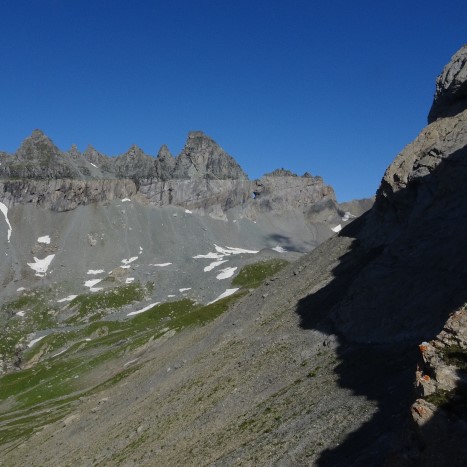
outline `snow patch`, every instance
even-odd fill
[[[347,211],[342,218],[343,223],[344,222],[346,222],[351,218],[355,218],[356,216]]]
[[[127,279],[126,277],[125,284],[130,284],[134,282],[135,280],[135,278],[133,277],[128,277]]]
[[[66,348],[59,352],[51,356],[51,358],[54,358],[66,352],[69,348],[70,347]]]
[[[39,243],[50,244],[51,242],[50,236],[49,235],[45,235],[38,238],[37,241]]]
[[[128,265],[119,266],[123,269],[128,269],[132,266]]]
[[[224,255],[221,255],[218,253],[211,252],[204,255],[200,254],[193,257],[195,259],[222,259]]]
[[[123,259],[121,262],[127,265],[137,260],[139,258],[137,257],[132,257],[128,259]]]
[[[349,220],[350,216],[347,214],[351,214],[347,212],[346,212],[342,218],[342,221],[345,222]]]
[[[39,259],[35,257],[33,258],[35,262],[33,263],[27,263],[28,266],[32,269],[36,271],[36,276],[40,277],[44,277],[51,263],[55,256],[55,254],[54,254],[46,256],[44,259]]]
[[[26,288],[24,287],[19,287],[17,290],[17,292],[20,292],[26,290]]]
[[[226,268],[222,270],[221,271],[216,277],[216,279],[221,280],[226,279],[233,276],[233,275],[237,269],[237,267],[229,267],[231,268]]]
[[[220,265],[228,261],[229,260],[222,260],[220,261],[216,261],[211,263],[207,266],[204,268],[204,272],[206,272],[210,271]]]
[[[190,288],[181,288],[178,290],[182,293],[186,291],[188,291],[192,289]]]
[[[67,302],[71,301],[77,297],[77,295],[70,295],[66,297],[56,301],[58,302],[56,303],[60,303]]]
[[[229,296],[233,294],[240,289],[238,288],[234,288],[232,289],[228,289],[220,295],[217,298],[207,304],[209,305]]]
[[[187,209],[185,209],[185,213],[190,214],[192,214],[192,211]]]
[[[98,168],[94,163],[90,162],[90,163],[93,167]]]
[[[97,292],[103,290],[103,288],[101,287],[91,287],[90,290],[90,292]]]
[[[47,336],[42,336],[40,337],[39,337],[30,341],[28,345],[29,349],[30,348],[36,343],[43,339],[43,338]]]
[[[151,264],[148,266],[164,267],[171,265],[173,264],[169,262],[167,263],[161,263],[155,264]]]
[[[129,198],[125,198],[120,201],[124,202],[129,202],[132,200]]]
[[[25,315],[25,311],[18,311],[16,314],[16,316],[24,317]]]
[[[99,269],[101,270],[88,270],[87,273],[89,275],[95,275],[103,273],[105,273],[105,270]]]
[[[171,298],[176,297],[176,295],[175,295],[171,294],[166,297]]]
[[[246,254],[256,254],[260,251],[253,250],[249,250],[240,248],[226,246],[225,248],[219,247],[218,245],[214,244],[216,251],[225,255],[229,255],[233,254],[233,255],[245,253]]]
[[[144,312],[159,304],[160,304],[160,302],[156,302],[147,306],[142,309],[132,312],[128,313],[127,316],[133,316]]]
[[[91,288],[95,285],[102,281],[104,279],[95,279],[91,280],[85,281],[85,287]]]
[[[275,247],[271,249],[273,250],[280,253],[284,253],[287,251],[284,248],[278,245]]]
[[[192,258],[197,259],[215,259],[222,260],[226,256],[241,254],[256,254],[260,252],[256,250],[250,250],[239,248],[226,246],[225,248],[219,246],[215,244],[214,245],[216,252],[210,252],[204,255],[197,255]]]
[[[8,216],[8,208],[4,203],[0,202],[0,212],[1,210],[5,218],[5,220],[9,228],[8,229],[7,237],[8,241],[8,243],[10,242],[10,238],[12,233],[12,227],[9,221]]]
[[[342,228],[341,224],[338,225],[330,229],[332,230],[332,231],[336,233],[340,232],[342,229]]]

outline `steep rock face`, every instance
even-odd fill
[[[235,179],[246,180],[248,178],[236,161],[230,156],[218,145],[210,138],[202,132],[198,131],[194,131],[189,133],[186,143],[180,155],[178,156],[172,177],[179,179],[201,178],[225,180],[226,179]]]
[[[436,82],[436,91],[433,104],[428,117],[429,124],[439,118],[454,115],[467,108],[467,43],[452,57],[450,62],[445,67]]]
[[[440,118],[427,126],[414,141],[403,150],[385,172],[373,209],[341,235],[356,236],[368,256],[367,263],[353,278],[345,299],[335,305],[331,315],[337,329],[350,340],[364,343],[381,342],[419,341],[434,336],[446,320],[447,314],[466,301],[464,284],[467,280],[467,225],[465,218],[467,207],[467,109],[453,116]],[[444,285],[448,285],[450,293],[446,294]]]
[[[289,209],[295,209],[306,210],[312,205],[318,204],[330,200],[335,201],[335,193],[331,186],[324,185],[322,177],[299,177],[295,175],[289,175],[289,171],[277,171],[266,175],[254,182],[253,189],[256,209],[260,211],[283,211]]]
[[[60,212],[73,210],[79,206],[100,202],[110,201],[116,199],[122,199],[133,196],[137,191],[135,183],[130,180],[81,180],[59,179],[41,181],[24,179],[0,182],[0,201],[10,207],[16,204],[27,204],[49,209],[53,211]]]
[[[171,205],[183,207],[207,214],[217,213],[218,217],[225,219],[226,211],[235,208],[240,215],[254,220],[258,214],[274,212],[278,214],[294,210],[303,213],[311,222],[338,223],[340,219],[334,191],[330,186],[324,184],[321,177],[301,177],[281,176],[274,177],[266,176],[257,181],[237,180],[198,179],[186,180],[170,180],[163,182],[155,182],[151,180],[140,181],[138,196],[154,205],[159,207]]]

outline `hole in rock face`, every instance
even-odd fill
[[[255,192],[252,193],[252,198],[255,199],[259,197],[260,196],[260,192],[255,191]]]

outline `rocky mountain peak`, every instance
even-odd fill
[[[16,153],[16,158],[23,160],[39,160],[43,161],[48,159],[53,156],[60,155],[61,151],[57,148],[50,138],[44,134],[40,129],[35,129],[29,137],[25,139]]]
[[[175,159],[171,152],[166,144],[163,144],[160,148],[157,155],[157,158],[162,159]]]
[[[81,154],[76,144],[72,144],[72,145],[68,153],[72,158],[76,159],[80,157],[81,155]]]
[[[282,168],[278,169],[276,169],[273,171],[264,175],[264,177],[297,177],[297,174],[296,174],[289,170]]]
[[[430,123],[440,118],[457,114],[467,108],[467,44],[456,52],[438,77],[436,83],[436,90],[433,103],[428,118],[428,122]]]
[[[190,131],[184,147],[177,159],[174,171],[174,178],[185,179],[191,178],[210,179],[241,179],[246,180],[248,177],[235,160],[229,155],[212,139],[200,131]]]
[[[116,174],[118,178],[127,178],[140,179],[153,178],[156,174],[154,160],[154,158],[144,153],[142,149],[136,145],[132,145],[127,152],[117,157],[114,164]]]

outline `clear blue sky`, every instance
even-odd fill
[[[454,52],[467,40],[467,2],[463,0],[390,1],[235,0],[126,0],[3,0],[0,5],[0,149],[13,152],[35,127],[44,130],[63,151],[75,143],[83,151],[89,143],[108,155],[119,155],[135,143],[154,156],[163,142],[176,154],[182,149],[188,130],[202,130],[216,140],[254,178],[279,167],[320,175],[335,188],[339,201],[373,195],[388,164],[424,127],[433,96],[435,79]]]

